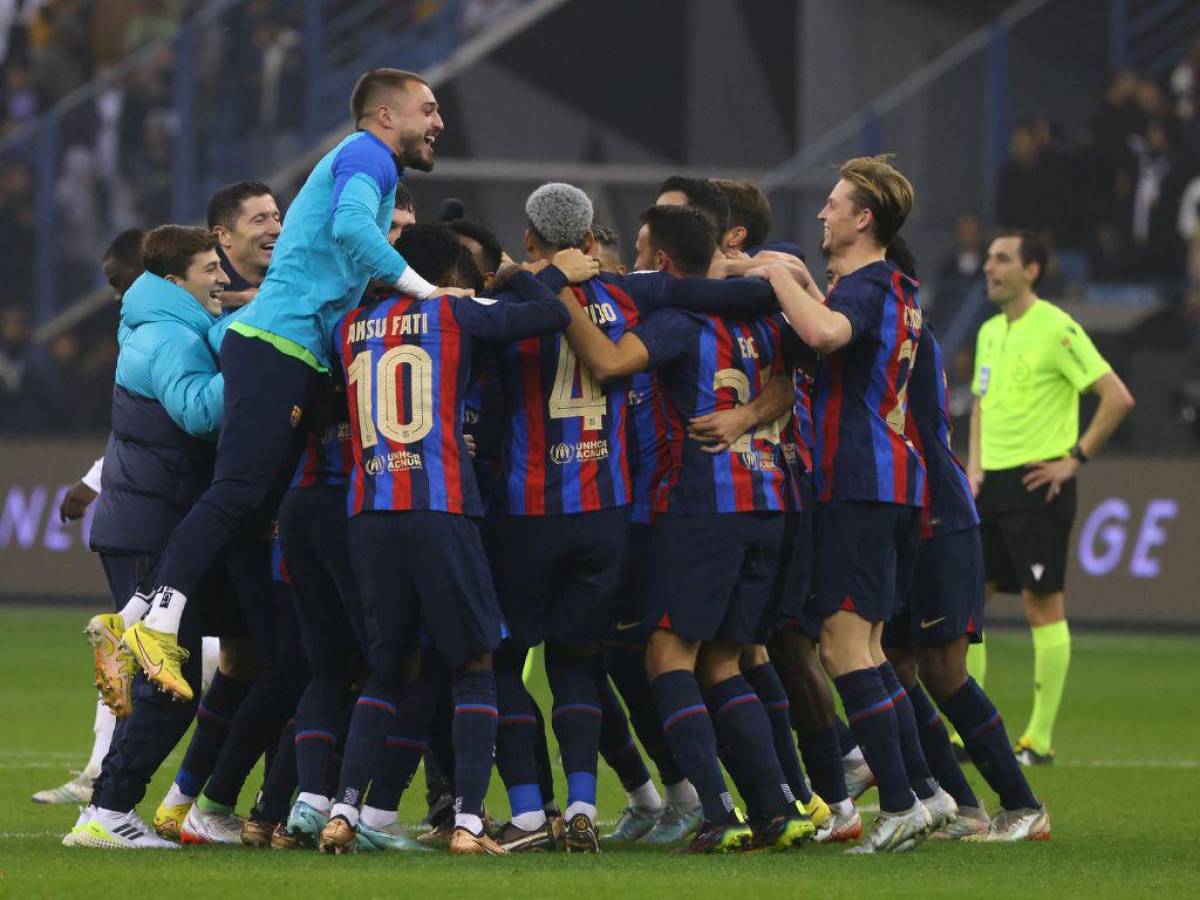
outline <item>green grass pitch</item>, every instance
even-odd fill
[[[87,759],[94,696],[89,688],[90,657],[80,631],[87,615],[79,609],[4,608],[0,617],[0,897],[118,897],[163,900],[194,896],[313,897],[581,897],[917,897],[1200,896],[1200,663],[1200,641],[1194,636],[1077,634],[1064,708],[1056,738],[1059,764],[1032,772],[1033,787],[1049,803],[1054,829],[1052,842],[1013,846],[925,845],[907,856],[846,857],[838,847],[810,847],[789,853],[698,859],[638,848],[605,850],[600,856],[533,855],[502,859],[454,859],[445,854],[377,854],[338,858],[233,848],[192,848],[170,853],[123,853],[61,848],[59,840],[75,819],[75,808],[34,806],[31,792],[57,784]],[[1027,634],[996,632],[989,638],[989,688],[1014,736],[1028,714],[1031,653]],[[600,818],[614,820],[624,802],[618,783],[601,765]],[[174,773],[181,747],[161,770],[140,809],[148,821]],[[401,805],[401,821],[419,821],[422,790],[412,790]],[[488,803],[500,815],[508,808],[496,777]],[[996,804],[972,768],[967,771],[990,809]],[[259,777],[256,773],[238,808],[245,812]],[[541,674],[534,685],[541,699],[547,695]]]

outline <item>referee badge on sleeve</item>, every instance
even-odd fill
[[[990,378],[990,366],[985,365],[981,367],[979,375],[979,392],[981,395],[986,394]]]

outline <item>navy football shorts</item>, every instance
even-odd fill
[[[814,592],[812,611],[826,618],[841,610],[852,611],[868,622],[888,622],[900,607],[911,585],[919,541],[918,508],[898,504],[854,501],[819,502],[814,515],[815,551],[813,574]]]
[[[621,506],[591,512],[537,516],[495,514],[484,519],[483,534],[501,608],[513,640],[518,646],[531,647],[547,639],[570,644],[601,642],[618,616],[619,590],[625,569],[628,538],[628,506]]]
[[[386,678],[398,678],[402,685],[405,659],[419,646],[423,632],[452,672],[473,658],[497,648],[501,638],[501,615],[476,523],[467,516],[434,511],[366,512],[351,517],[348,527],[350,556],[362,604],[368,642],[368,659],[373,672]]]
[[[913,584],[906,604],[885,627],[883,641],[884,647],[934,646],[950,642],[967,635],[971,643],[981,642],[984,619],[984,563],[979,528],[970,528],[940,535],[921,542]]]
[[[778,615],[771,620],[763,631],[764,642],[777,627],[784,626],[795,627],[812,640],[818,641],[823,618],[813,611],[812,586],[814,547],[814,514],[815,504],[811,477],[806,472],[801,481],[802,507],[800,511],[787,514],[783,549],[776,586],[778,594]]]
[[[646,615],[647,583],[649,572],[650,551],[653,538],[653,525],[632,522],[627,526],[629,535],[625,568],[618,591],[616,620],[606,638],[606,642],[644,645],[651,629]]]
[[[690,641],[719,641],[748,645],[758,641],[762,623],[774,614],[775,578],[782,549],[785,515],[782,511],[696,515],[665,514],[656,518],[651,546],[646,609],[651,627],[666,629]]]

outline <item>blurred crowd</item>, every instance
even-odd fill
[[[1009,155],[1000,175],[997,216],[999,226],[1036,229],[1052,252],[1050,266],[1039,290],[1054,299],[1078,299],[1087,286],[1152,282],[1167,301],[1196,317],[1200,312],[1200,39],[1198,35],[1187,54],[1161,84],[1125,68],[1115,74],[1080,135],[1071,140],[1046,116],[1019,123],[1012,130]],[[974,291],[981,290],[987,235],[980,215],[968,211],[955,224],[953,243],[936,270],[926,273],[936,290],[930,316],[945,330]]]

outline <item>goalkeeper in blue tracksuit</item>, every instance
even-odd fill
[[[180,619],[188,598],[231,538],[265,529],[298,460],[303,418],[330,363],[328,350],[333,325],[358,303],[370,278],[388,280],[402,293],[423,299],[438,290],[418,275],[386,241],[400,171],[404,166],[429,171],[433,165],[433,144],[444,127],[433,92],[420,76],[394,69],[374,69],[359,78],[349,103],[358,131],[344,139],[318,163],[288,211],[267,275],[254,302],[236,315],[221,346],[225,415],[212,483],[175,530],[165,550],[148,616],[125,634],[125,642],[148,677],[181,700],[191,699],[191,691],[179,670],[184,657],[177,640]]]

